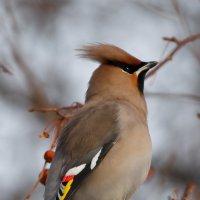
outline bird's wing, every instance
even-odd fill
[[[118,137],[117,112],[117,106],[114,104],[108,103],[110,104],[106,104],[84,109],[73,118],[64,129],[59,140],[57,148],[49,173],[45,190],[45,200],[70,200],[75,191],[78,189],[84,179],[97,167],[116,141]]]

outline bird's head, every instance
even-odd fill
[[[113,97],[118,98],[122,97],[123,98],[135,96],[143,96],[143,91],[145,75],[149,69],[150,69],[158,63],[154,61],[148,62],[144,62],[129,54],[123,50],[113,45],[107,44],[97,44],[93,45],[84,46],[81,50],[80,48],[81,53],[81,57],[88,58],[97,61],[101,64],[94,72],[89,83],[89,86],[86,97],[86,101],[92,99],[90,98],[101,96],[109,98]]]

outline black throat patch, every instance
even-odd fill
[[[143,94],[144,86],[144,84],[145,76],[148,70],[146,69],[147,70],[143,70],[143,71],[139,73],[137,81],[138,87],[139,90],[141,94]]]

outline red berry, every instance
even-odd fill
[[[49,150],[45,152],[44,157],[45,161],[49,163],[51,162],[53,158],[55,153],[53,152],[55,151]]]
[[[44,185],[45,185],[47,179],[48,173],[48,169],[44,169],[39,175],[40,179],[40,183]]]

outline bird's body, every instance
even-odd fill
[[[146,119],[138,117],[138,112],[136,108],[131,108],[130,103],[124,102],[117,102],[116,106],[118,111],[117,115],[120,128],[121,133],[116,143],[96,169],[95,172],[85,179],[81,186],[74,196],[73,200],[128,200],[130,197],[138,187],[139,185],[143,183],[147,175],[149,169],[151,158],[151,144],[150,137],[148,133],[148,129],[146,125]],[[115,104],[115,102],[108,102],[108,104]],[[137,126],[138,122],[144,125]],[[138,149],[142,149],[142,151],[138,151]],[[116,176],[112,176],[113,173]]]
[[[84,56],[101,62],[102,64],[94,73],[91,79],[87,93],[85,106],[77,113],[72,118],[63,130],[59,141],[49,174],[45,190],[45,200],[128,200],[139,186],[143,183],[147,175],[150,166],[151,158],[151,142],[147,124],[147,113],[145,100],[142,92],[144,75],[140,76],[142,69],[139,75],[138,71],[143,67],[145,72],[157,63],[144,63],[120,49],[111,45],[97,45],[87,47],[84,51]]]

